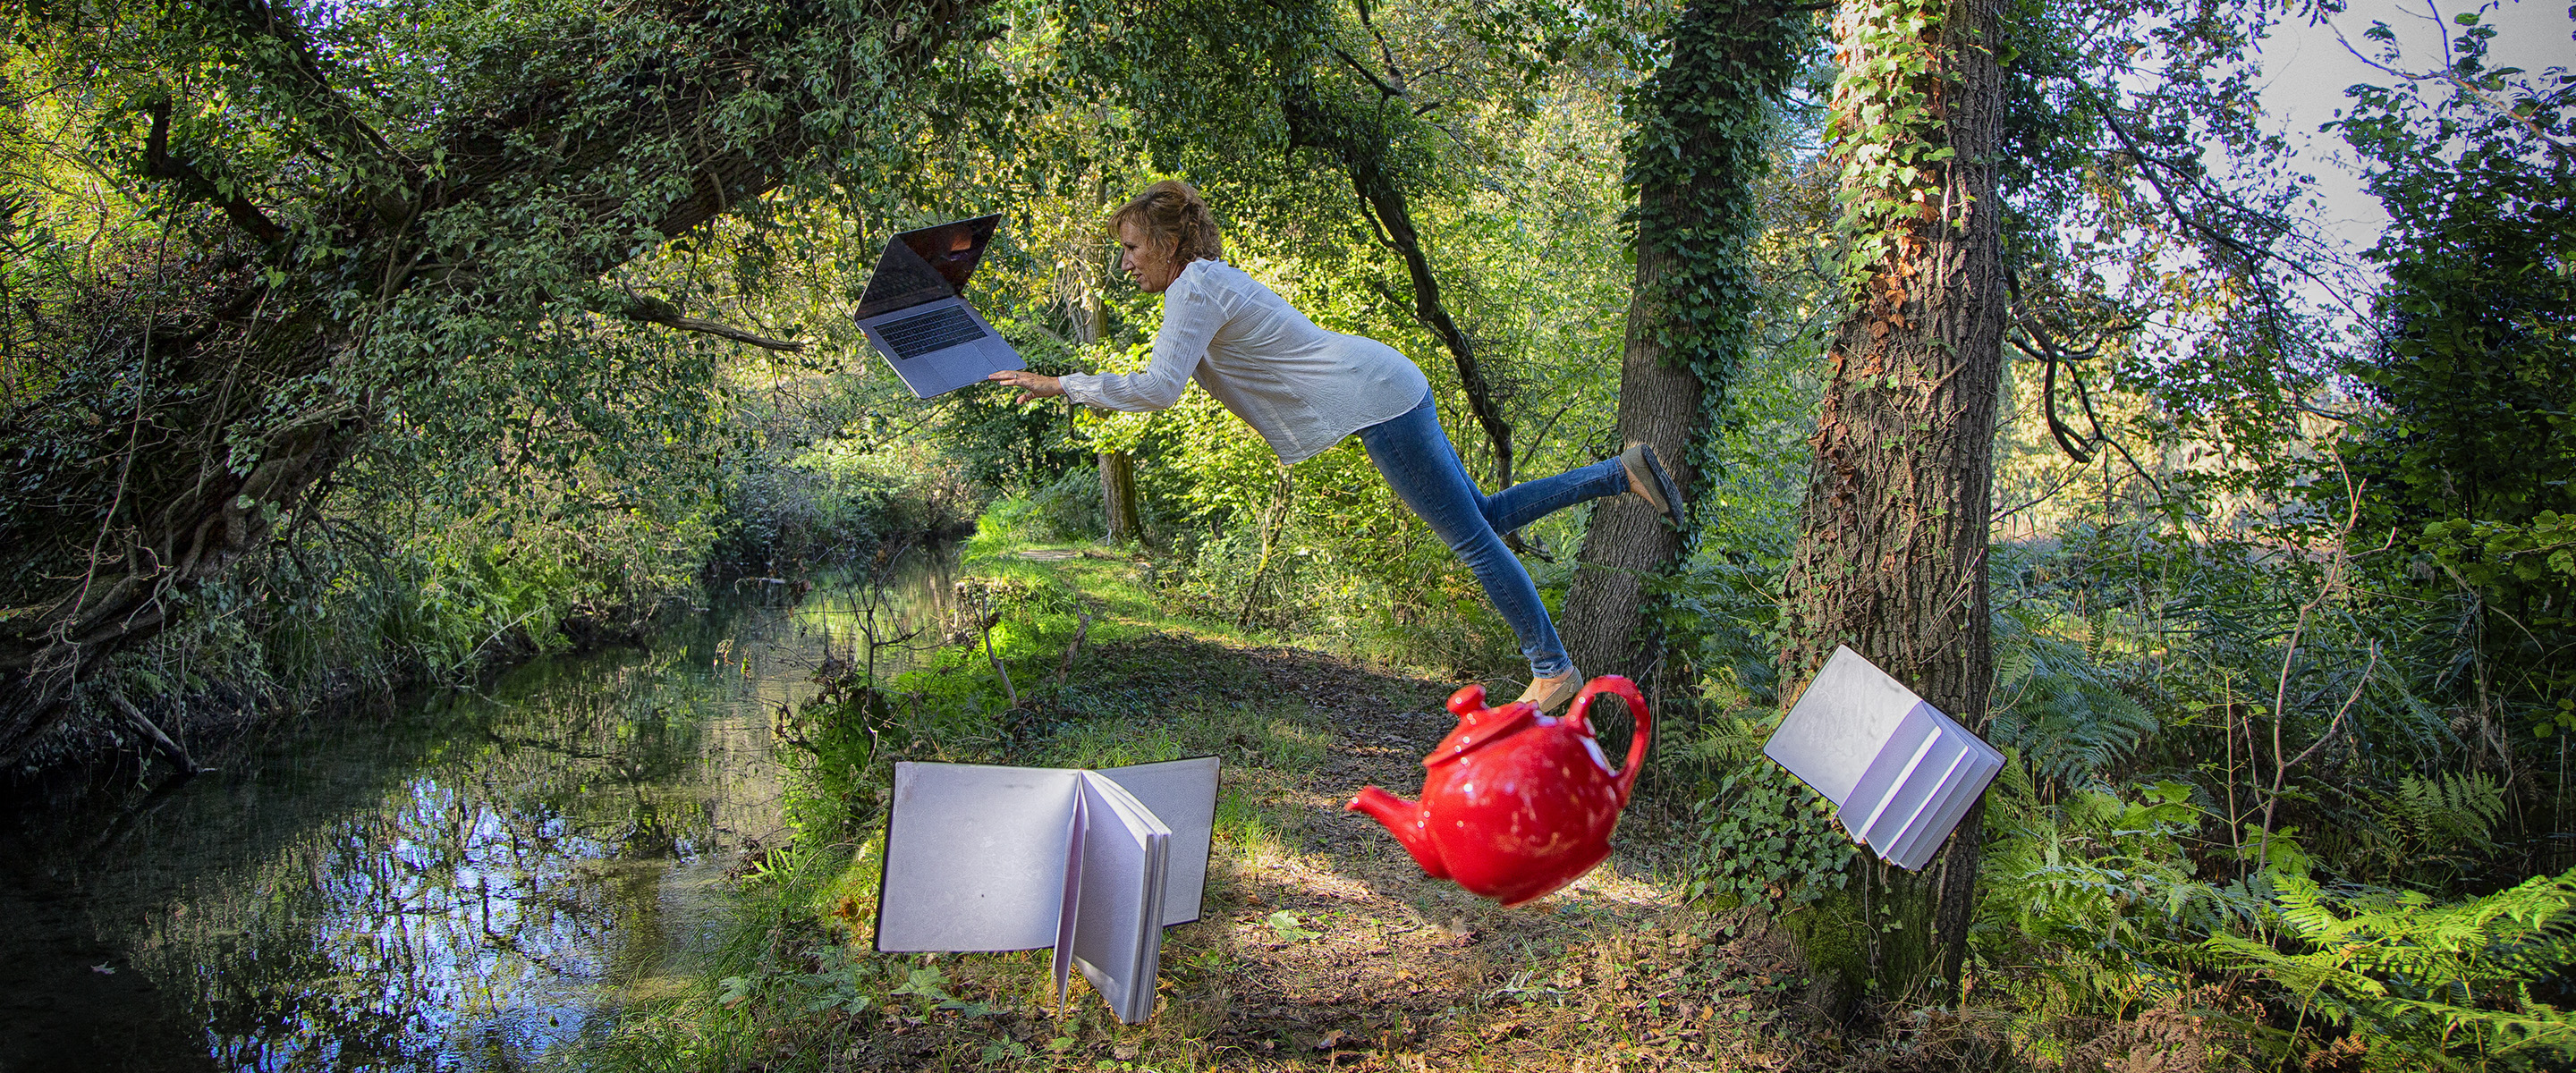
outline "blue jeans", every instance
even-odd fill
[[[1535,677],[1552,677],[1575,669],[1527,572],[1499,535],[1515,530],[1569,505],[1628,492],[1630,481],[1617,458],[1515,486],[1491,496],[1481,494],[1441,427],[1431,394],[1427,393],[1421,403],[1406,413],[1357,432],[1366,452],[1394,492],[1477,576],[1490,602],[1512,628]]]

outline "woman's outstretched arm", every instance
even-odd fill
[[[1146,369],[1132,374],[1072,374],[1059,378],[1061,391],[1078,402],[1119,411],[1151,411],[1169,407],[1178,400],[1207,351],[1208,343],[1226,317],[1212,289],[1198,284],[1199,279],[1186,274],[1165,292],[1164,319],[1155,339],[1152,361]]]
[[[1024,391],[1017,402],[1024,403],[1064,394],[1060,377],[1038,374],[1023,370],[1006,370],[990,373],[986,379],[990,382],[996,382]]]

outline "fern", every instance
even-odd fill
[[[2445,773],[2429,780],[2411,776],[2403,777],[2389,813],[2421,851],[2443,852],[2455,849],[2492,850],[2491,832],[2504,818],[2506,803],[2503,787],[2487,774],[2480,772],[2467,774]]]
[[[2355,798],[2366,806],[2347,831],[2353,851],[2342,856],[2344,875],[2351,879],[2438,890],[2480,869],[2495,854],[2494,832],[2505,819],[2508,802],[2503,786],[2484,773],[2447,773],[2431,778],[2404,776],[2392,792],[2356,791]]]
[[[2252,908],[2233,892],[2197,879],[2180,842],[2203,821],[2188,786],[2174,781],[2137,787],[2135,800],[2100,791],[2083,791],[2053,806],[2038,803],[2027,771],[2010,761],[1989,794],[1989,819],[2001,829],[1982,866],[1986,890],[1979,903],[1978,940],[1990,959],[2005,964],[2036,958],[2037,978],[2005,983],[2028,1005],[2069,1000],[2072,1012],[2117,1011],[2152,993],[2169,993],[2184,985],[2173,954],[2195,937],[2243,919]]]
[[[2305,877],[2275,873],[2276,919],[2308,952],[2291,954],[2233,934],[2215,934],[2199,946],[2205,958],[2221,966],[2263,973],[2299,997],[2305,1007],[2352,1030],[2368,1042],[2374,1069],[2524,1069],[2576,1057],[2576,1016],[2532,1000],[2530,986],[2576,962],[2576,870],[2563,875],[2535,877],[2512,889],[2469,901],[2439,904],[2420,892],[2371,891],[2333,896]]]
[[[2088,646],[2050,633],[2028,611],[2014,610],[1994,615],[1996,678],[1993,741],[2019,749],[2038,776],[2085,789],[2108,789],[2107,773],[2159,725],[2149,711],[2120,689],[2114,674],[2102,666]]]

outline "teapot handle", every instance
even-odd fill
[[[1627,756],[1615,778],[1615,784],[1622,807],[1628,802],[1634,784],[1642,770],[1641,764],[1652,735],[1652,716],[1638,688],[1627,678],[1617,675],[1603,675],[1588,682],[1570,706],[1569,721],[1581,723],[1586,734],[1592,732],[1588,718],[1590,704],[1598,693],[1610,692],[1625,700],[1634,721],[1631,745]]]

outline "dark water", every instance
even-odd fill
[[[435,691],[393,713],[322,721],[158,794],[131,793],[85,808],[12,818],[0,832],[0,1071],[161,1070],[503,1070],[524,1068],[561,1043],[608,1030],[622,1005],[679,986],[719,929],[725,874],[761,846],[781,843],[781,770],[770,746],[773,715],[811,693],[810,673],[827,651],[848,657],[856,621],[848,596],[830,584],[797,601],[785,585],[752,583],[660,633],[648,646],[537,660],[480,689]],[[898,610],[929,611],[947,588],[943,565],[918,555],[896,582]]]

